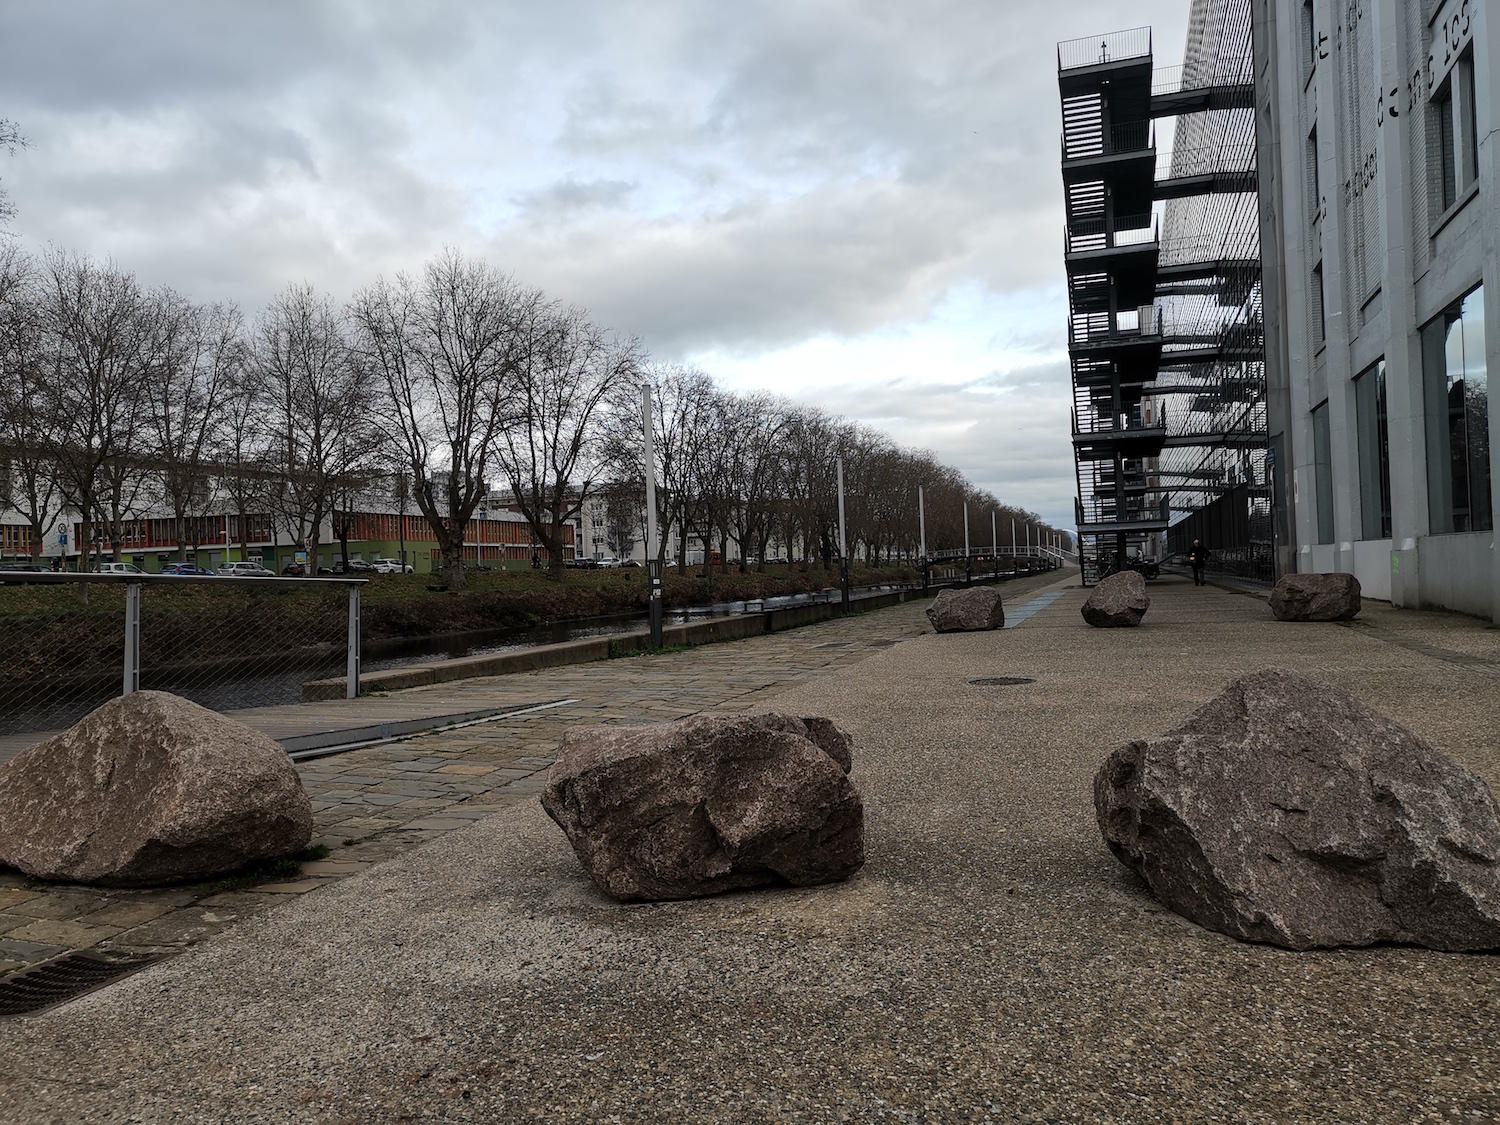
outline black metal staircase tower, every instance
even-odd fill
[[[1256,184],[1247,0],[1195,0],[1188,63],[1167,73],[1154,72],[1149,27],[1059,43],[1058,68],[1063,117],[1062,166],[1066,210],[1065,257],[1070,309],[1069,346],[1073,391],[1073,440],[1078,487],[1076,513],[1085,583],[1093,581],[1135,549],[1155,553],[1174,517],[1208,504],[1241,474],[1224,468],[1225,451],[1265,447],[1263,336],[1259,328],[1259,228],[1244,229],[1244,207],[1216,201],[1249,199],[1253,216]],[[1222,66],[1223,11],[1245,7],[1244,65]],[[1177,118],[1170,161],[1158,161],[1157,121]],[[1259,402],[1259,425],[1246,425],[1245,405]],[[1242,118],[1252,132],[1244,144]]]

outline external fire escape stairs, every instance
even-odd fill
[[[1227,333],[1164,334],[1157,296],[1202,295],[1229,307],[1243,300],[1259,262],[1219,251],[1165,261],[1153,203],[1219,192],[1254,192],[1255,171],[1210,166],[1196,173],[1157,178],[1156,119],[1216,109],[1253,106],[1253,87],[1247,84],[1184,87],[1182,79],[1155,86],[1149,27],[1059,43],[1059,85],[1063,111],[1062,166],[1066,211],[1065,258],[1070,308],[1069,347],[1074,389],[1073,442],[1079,489],[1076,514],[1081,541],[1093,540],[1096,560],[1109,540],[1120,558],[1130,542],[1167,529],[1170,513],[1168,495],[1176,491],[1221,491],[1218,482],[1179,482],[1147,465],[1167,448],[1235,443],[1228,433],[1172,433],[1161,397],[1179,394],[1202,396],[1214,386],[1191,375],[1193,367],[1236,358],[1248,348]],[[1166,367],[1178,373],[1175,379],[1158,383]]]

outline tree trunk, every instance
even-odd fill
[[[452,589],[466,589],[466,576],[463,564],[463,537],[461,532],[456,535],[446,535],[440,545],[442,560],[443,580]]]
[[[548,525],[544,541],[549,552],[548,567],[548,579],[559,582],[564,579],[565,561],[563,550],[564,525],[559,522]]]

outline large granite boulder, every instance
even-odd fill
[[[1416,943],[1444,951],[1500,948],[1500,809],[1483,781],[1393,721],[1366,707],[1348,694],[1284,669],[1267,669],[1237,680],[1175,729],[1157,738],[1131,742],[1108,757],[1095,779],[1095,805],[1102,832],[1113,854],[1142,877],[1162,903],[1200,925],[1238,938],[1298,949],[1391,942]]]
[[[1286,574],[1277,582],[1270,596],[1270,605],[1277,619],[1284,621],[1328,621],[1351,620],[1361,610],[1361,587],[1357,577],[1348,573]]]
[[[311,838],[312,818],[309,800],[284,749],[269,737],[179,697],[164,692],[142,691],[108,701],[65,732],[27,749],[0,768],[0,862],[42,879],[125,886],[203,879],[231,871],[255,859],[288,855],[305,847]]]
[[[981,586],[964,589],[943,589],[926,611],[926,616],[937,632],[978,631],[992,630],[1003,627],[1005,619],[1000,593],[993,588]]]
[[[848,776],[851,754],[849,737],[829,720],[768,714],[755,716],[703,716],[665,725],[580,727],[567,731],[540,800],[550,816],[562,827],[588,873],[603,892],[621,901],[689,898],[772,883],[814,885],[845,879],[864,864],[863,808],[859,792]]]
[[[1099,582],[1085,601],[1081,610],[1082,616],[1092,627],[1138,627],[1150,604],[1150,599],[1146,592],[1145,580],[1139,572],[1126,570],[1109,576]]]

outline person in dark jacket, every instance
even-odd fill
[[[1207,585],[1203,575],[1204,568],[1211,557],[1211,553],[1202,543],[1200,539],[1195,539],[1188,555],[1188,560],[1192,570],[1195,586]]]

